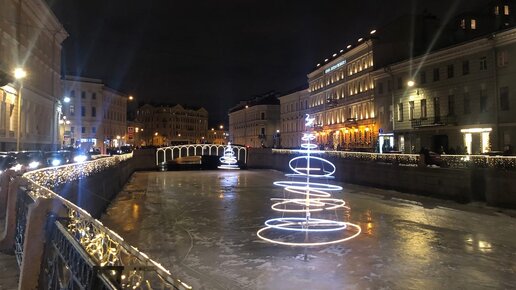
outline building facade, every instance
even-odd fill
[[[316,69],[308,74],[309,91],[310,95],[307,101],[307,112],[315,117],[315,128],[317,132],[317,143],[325,148],[359,150],[369,151],[373,150],[378,136],[375,115],[374,90],[374,83],[371,75],[374,65],[372,40],[366,40],[360,39],[356,47],[348,46],[347,50],[342,50],[339,55],[335,54],[332,60],[327,59],[323,65],[318,65]]]
[[[257,148],[260,147],[281,147],[280,130],[281,126],[280,117],[280,102],[276,93],[272,93],[257,97],[249,101],[242,101],[239,105],[232,108],[229,113],[229,131],[230,141],[235,144],[243,145]]]
[[[187,108],[178,104],[176,105],[167,105],[155,106],[147,104],[138,109],[136,117],[136,121],[142,124],[144,131],[140,134],[146,145],[152,145],[156,146],[201,143],[206,138],[208,130],[208,112],[203,108]]]
[[[64,147],[72,146],[87,149],[94,147],[99,149],[104,152],[111,147],[117,147],[128,143],[127,128],[127,106],[128,96],[104,85],[101,80],[74,76],[66,76],[62,82],[64,95],[62,102],[60,137],[61,143]]]
[[[400,151],[405,152],[416,152],[424,146],[436,152],[479,154],[494,151],[504,151],[512,147],[516,137],[516,111],[514,106],[516,99],[514,80],[516,76],[516,65],[513,61],[516,57],[516,28],[503,31],[434,52],[418,58],[394,64],[375,74],[378,99],[383,99],[382,103],[388,103],[392,100],[395,115],[388,129],[392,128]]]
[[[280,147],[285,148],[299,148],[302,142],[301,139],[305,130],[306,109],[309,98],[309,92],[306,88],[280,97],[280,110],[281,122],[279,139]]]
[[[59,101],[61,96],[60,75],[62,42],[69,36],[59,21],[43,0],[18,1],[8,0],[2,2],[2,8],[0,12],[0,30],[3,34],[0,38],[0,151],[21,149],[51,149],[59,143],[58,139]],[[16,68],[21,68],[27,73],[24,78],[16,80],[13,72]]]

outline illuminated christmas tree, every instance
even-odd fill
[[[315,246],[339,243],[352,239],[360,234],[361,229],[358,225],[338,219],[338,210],[349,210],[344,201],[345,200],[332,198],[330,192],[341,191],[341,186],[329,184],[329,180],[333,178],[336,168],[332,163],[320,157],[311,155],[321,153],[313,142],[315,135],[310,131],[314,123],[314,119],[307,115],[305,121],[305,125],[307,132],[303,134],[301,149],[295,151],[302,154],[290,160],[289,165],[294,173],[285,175],[292,180],[274,182],[274,184],[284,188],[284,197],[271,199],[276,202],[270,208],[281,213],[282,217],[269,219],[265,223],[265,227],[258,230],[257,234],[261,239],[273,243],[292,246]]]
[[[238,165],[237,164],[237,160],[234,152],[230,142],[227,143],[229,144],[225,147],[224,151],[224,155],[220,158],[222,165],[218,166],[218,168],[223,169],[239,169]]]

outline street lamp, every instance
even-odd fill
[[[410,80],[407,82],[407,86],[409,87],[413,87],[415,84],[416,83],[412,80]]]
[[[18,94],[17,107],[18,111],[17,116],[17,123],[16,142],[16,151],[20,151],[20,142],[21,120],[21,101],[23,85],[23,79],[27,76],[27,72],[22,68],[16,68],[14,71],[14,76],[16,80],[18,80],[20,87]]]

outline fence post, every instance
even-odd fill
[[[15,174],[14,172],[8,171],[4,174],[9,174],[7,180],[9,181],[7,185],[6,191],[7,197],[6,196],[5,213],[5,227],[3,232],[3,236],[0,237],[0,250],[11,252],[14,248],[15,237],[16,229],[16,210],[17,194],[19,189],[20,181],[20,177],[14,177],[11,181],[11,176]]]
[[[27,221],[24,240],[22,264],[20,266],[19,289],[37,289],[43,257],[45,242],[45,227],[47,223],[48,216],[52,209],[52,205],[55,199],[38,198],[35,203],[31,204],[29,207],[27,215]]]

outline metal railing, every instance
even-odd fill
[[[427,127],[444,126],[449,125],[456,124],[456,116],[454,115],[449,115],[447,116],[436,116],[411,120],[411,124],[412,128]]]
[[[516,156],[497,156],[475,155],[446,155],[444,154],[434,158],[439,158],[442,165],[449,168],[486,168],[510,170],[516,170]],[[377,162],[399,165],[414,166],[420,164],[420,154],[399,154],[385,153],[383,154],[377,153],[355,152],[345,151],[325,151],[321,154],[351,160]],[[298,154],[296,150],[284,149],[272,149],[272,152],[276,154]]]
[[[55,214],[59,213],[59,217],[55,217],[48,222],[47,232],[48,240],[45,252],[42,275],[49,275],[40,279],[40,283],[49,289],[142,289],[192,289],[189,285],[177,278],[173,278],[170,272],[162,266],[134,247],[125,242],[123,238],[94,218],[86,211],[49,189],[69,181],[76,180],[116,165],[132,156],[132,154],[118,156],[105,158],[88,162],[38,170],[26,173],[22,176],[27,184],[25,194],[26,198],[19,200],[19,214],[17,218],[17,233],[16,242],[17,256],[21,262],[23,258],[23,237],[25,232],[27,208],[30,203],[39,199],[54,199],[60,207],[52,209]]]

